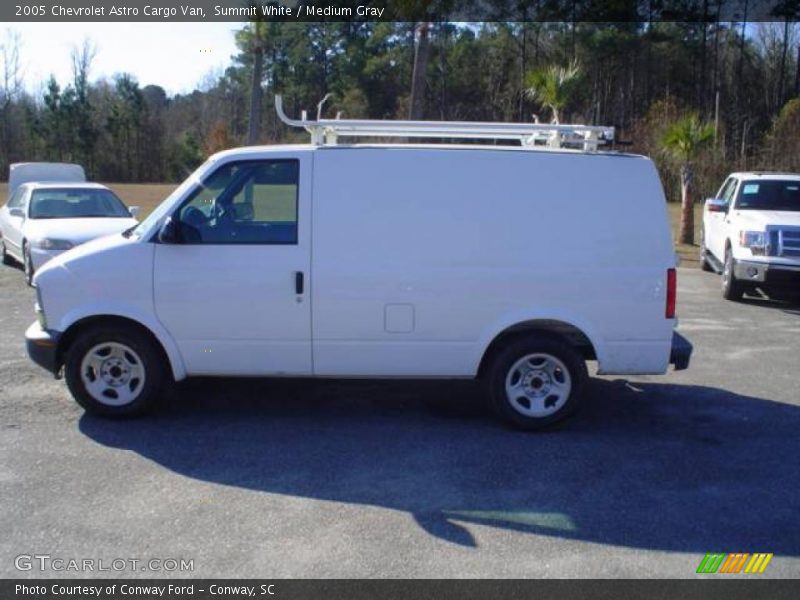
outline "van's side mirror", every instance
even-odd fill
[[[136,206],[132,206],[130,207],[129,208],[129,212],[131,216],[135,218],[139,215],[140,211],[140,207]]]
[[[705,208],[710,212],[715,212],[724,213],[728,211],[728,204],[726,200],[719,198],[708,198],[705,202]]]
[[[11,216],[20,217],[24,217],[24,213],[23,209],[16,207],[14,208],[10,208],[9,211],[9,215]]]
[[[181,240],[179,223],[169,216],[162,224],[158,234],[158,239],[160,243],[169,244],[179,244]]]

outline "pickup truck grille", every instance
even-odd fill
[[[800,228],[798,229],[779,229],[778,234],[777,255],[787,257],[800,257]]]

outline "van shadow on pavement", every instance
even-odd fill
[[[744,396],[715,388],[593,379],[581,412],[555,430],[531,434],[507,430],[493,421],[483,407],[479,388],[472,382],[378,382],[200,379],[183,383],[173,398],[151,417],[128,421],[110,421],[83,415],[79,430],[102,445],[129,449],[184,476],[245,489],[408,511],[428,533],[458,545],[477,545],[464,523],[477,523],[543,535],[638,548],[691,552],[761,551],[800,556],[800,459],[800,407]]]

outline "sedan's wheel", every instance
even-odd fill
[[[735,301],[741,300],[744,291],[742,285],[735,277],[733,259],[730,247],[726,251],[723,271],[722,276],[722,294],[725,299]]]
[[[0,242],[0,251],[2,258],[2,265],[12,265],[14,262],[12,258],[8,253],[6,247],[5,242]]]
[[[490,369],[489,383],[492,406],[499,416],[515,427],[528,430],[540,428],[551,424],[567,416],[576,408],[587,377],[586,367],[583,360],[573,348],[556,338],[545,335],[537,335],[514,342],[497,355]]]
[[[133,327],[121,326],[117,328],[104,327],[92,329],[80,335],[68,350],[65,365],[65,375],[68,386],[77,402],[89,412],[106,416],[132,416],[142,414],[149,409],[161,393],[166,377],[163,358],[159,349],[150,337]]]
[[[28,285],[31,286],[34,284],[32,282],[34,274],[34,269],[28,245],[24,243],[23,248],[23,265],[25,280]]]

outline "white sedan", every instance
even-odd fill
[[[121,232],[136,225],[136,207],[129,208],[109,189],[103,185],[91,183],[26,183],[17,187],[5,206],[0,209],[0,248],[3,264],[9,264],[14,260],[23,264],[26,281],[30,284],[35,271],[53,257],[69,249],[96,238]]]

